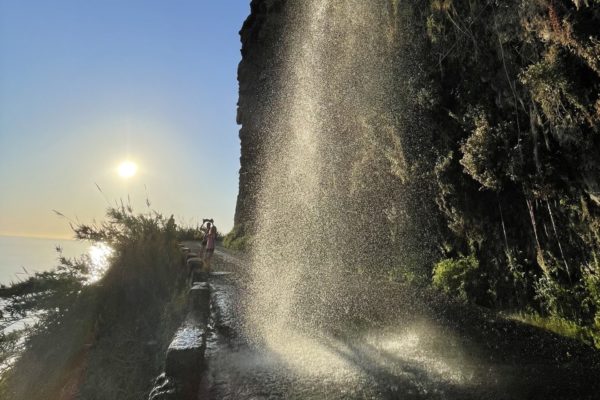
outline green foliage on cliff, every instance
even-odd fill
[[[538,312],[544,319],[563,320],[585,329],[600,331],[600,139],[600,1],[587,0],[435,0],[408,2],[398,0],[378,2],[386,11],[368,23],[374,24],[348,46],[344,58],[324,49],[325,59],[337,65],[319,71],[324,109],[317,116],[332,144],[333,157],[323,155],[323,184],[336,190],[320,192],[320,201],[328,206],[326,233],[335,239],[327,242],[329,251],[350,254],[346,263],[360,265],[366,272],[414,282],[422,278],[465,300],[495,309]],[[242,169],[238,210],[251,231],[259,178],[266,155],[259,150],[287,133],[278,127],[274,138],[264,134],[279,116],[272,108],[273,93],[286,93],[286,76],[276,63],[288,32],[279,26],[289,19],[271,16],[266,2],[254,1],[255,11],[242,32],[244,57],[240,70],[240,98]],[[363,248],[364,236],[377,245],[375,251],[344,251]],[[328,6],[334,13],[341,8],[334,2]],[[294,2],[278,2],[278,9]]]
[[[232,250],[242,251],[249,250],[251,241],[252,239],[250,233],[244,233],[244,229],[239,226],[235,226],[228,234],[224,236],[222,243],[225,248]]]
[[[473,255],[465,257],[460,257],[457,259],[446,259],[439,262],[435,265],[433,273],[433,284],[439,289],[464,301],[473,295],[472,290],[469,286],[476,282],[479,265],[478,261]]]
[[[577,339],[591,346],[594,346],[600,349],[600,334],[594,329],[587,327],[583,327],[570,320],[554,316],[542,316],[536,313],[531,314],[525,313],[519,313],[508,317],[558,334],[567,337]]]
[[[3,311],[2,319],[30,316],[36,316],[39,322],[21,339],[23,350],[10,370],[3,374],[0,381],[0,398],[31,400],[61,398],[108,399],[139,399],[147,396],[154,376],[158,376],[170,338],[181,320],[184,307],[183,294],[185,273],[181,269],[181,256],[177,244],[178,230],[173,218],[166,218],[155,212],[137,215],[128,207],[108,209],[106,222],[99,225],[80,225],[74,228],[78,239],[104,242],[113,249],[108,270],[98,282],[88,283],[89,264],[85,259],[74,261],[61,259],[61,265],[54,271],[38,274],[23,283],[0,289],[0,296],[8,302]],[[14,350],[5,339],[7,350]]]
[[[598,295],[600,267],[600,25],[600,3],[596,1],[546,0],[474,1],[460,0],[432,0],[418,10],[415,28],[428,38],[423,89],[434,101],[420,108],[436,132],[434,143],[437,160],[434,172],[441,225],[440,247],[445,260],[435,266],[433,283],[458,296],[482,305],[519,310],[532,307],[542,314],[574,323],[586,329],[600,330],[600,299]],[[473,254],[478,264],[478,273],[462,273],[467,270],[464,258],[456,258],[458,254]],[[477,284],[478,290],[461,289]]]

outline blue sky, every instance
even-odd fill
[[[108,202],[129,197],[135,208],[143,212],[146,188],[153,208],[167,214],[173,214],[186,224],[205,217],[214,217],[223,232],[232,227],[237,190],[239,162],[238,126],[235,121],[237,94],[236,70],[240,59],[239,29],[249,12],[249,0],[89,0],[0,0],[0,234],[60,237],[70,236],[68,222],[53,215],[53,208],[83,222],[102,219]],[[128,181],[116,174],[117,164],[129,158],[139,165],[139,173]],[[98,193],[97,183],[105,194]]]

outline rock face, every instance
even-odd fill
[[[288,242],[302,243],[307,248],[315,249],[335,238],[325,252],[343,252],[352,263],[379,269],[404,265],[420,273],[420,268],[430,269],[431,259],[437,250],[431,238],[436,229],[430,208],[436,207],[430,192],[431,181],[423,182],[414,177],[429,176],[433,167],[429,131],[413,103],[417,97],[418,58],[422,45],[408,22],[415,17],[414,3],[383,0],[333,2],[322,0],[252,0],[250,15],[241,29],[242,59],[238,69],[239,97],[237,122],[241,125],[241,168],[235,219],[236,233],[268,238],[266,247],[284,248]],[[368,237],[384,251],[347,253],[347,249],[358,249],[365,245],[360,237]],[[315,232],[328,232],[317,240]],[[283,243],[270,242],[278,236]],[[345,263],[338,258],[332,264]]]
[[[253,232],[254,220],[252,210],[256,207],[258,174],[261,169],[262,135],[263,128],[271,120],[270,109],[270,93],[277,91],[277,82],[271,78],[271,72],[277,70],[281,63],[281,39],[284,32],[283,15],[287,0],[251,0],[251,14],[245,22],[240,32],[242,47],[241,52],[243,56],[238,68],[239,96],[237,121],[241,126],[240,134],[241,150],[241,165],[239,181],[239,192],[236,205],[235,224],[242,234]]]

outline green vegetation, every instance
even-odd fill
[[[473,288],[468,287],[476,281],[478,273],[479,263],[477,259],[472,255],[467,257],[461,257],[457,259],[445,259],[436,264],[433,273],[433,283],[437,288],[466,302],[472,295]]]
[[[580,332],[600,332],[600,29],[600,2],[568,0],[517,0],[503,1],[431,0],[424,6],[416,6],[415,33],[427,38],[421,89],[422,97],[431,100],[418,103],[420,113],[431,122],[435,135],[432,140],[436,161],[433,176],[436,202],[439,208],[439,240],[442,261],[434,266],[433,283],[449,293],[477,304],[504,310],[536,310],[541,316],[527,319],[535,324],[576,337],[591,336]],[[466,259],[459,254],[471,254]]]
[[[198,227],[187,226],[187,227],[178,226],[177,233],[177,241],[195,241],[202,240],[204,234],[202,230]]]
[[[242,251],[248,250],[252,239],[251,235],[247,233],[243,234],[239,226],[235,226],[227,235],[224,236],[222,244],[226,248],[231,250]]]
[[[333,205],[322,225],[332,241],[324,240],[332,253],[342,248],[358,249],[344,264],[360,265],[361,271],[411,283],[424,280],[465,301],[505,312],[534,311],[544,318],[564,321],[597,333],[600,327],[600,0],[429,0],[420,2],[386,1],[385,22],[361,37],[358,49],[344,58],[346,70],[361,78],[358,86],[342,72],[339,79],[324,68],[323,77],[331,77],[319,100],[327,106],[322,113],[331,144],[349,143],[336,149],[336,157],[325,159],[322,185],[336,190],[320,192],[322,204]],[[270,103],[254,103],[255,98],[269,98],[273,92],[270,80],[281,79],[261,56],[280,49],[277,39],[286,31],[264,19],[250,20],[243,32],[245,59],[241,84],[249,87],[241,95],[246,105],[240,106],[243,157],[238,219],[249,225],[242,232],[256,232],[251,214],[256,203],[257,173],[263,167],[260,150],[272,138],[254,127],[272,124]],[[376,47],[378,56],[366,62],[359,56]],[[345,95],[349,88],[367,99],[363,102]],[[260,28],[265,40],[253,40],[253,29]],[[366,236],[376,249],[363,249]],[[233,243],[240,235],[233,232],[226,242]],[[264,75],[270,79],[252,81],[251,77]],[[331,60],[338,60],[336,51],[331,51]],[[356,236],[347,233],[359,228]]]
[[[544,317],[538,314],[517,313],[519,314],[510,315],[509,318],[514,319],[564,336],[576,339],[600,349],[600,332],[594,330],[586,327],[582,327],[571,321],[558,317],[548,316],[550,317]]]
[[[176,328],[183,318],[184,306],[184,276],[177,240],[181,235],[172,217],[166,218],[154,212],[136,216],[129,207],[108,209],[106,222],[99,225],[81,225],[74,228],[77,238],[104,242],[113,249],[108,270],[98,282],[89,284],[90,260],[82,259],[73,261],[62,258],[59,267],[53,271],[37,274],[24,282],[0,289],[0,296],[7,302],[2,315],[1,323],[9,323],[15,319],[35,315],[39,320],[30,330],[0,337],[0,360],[13,355],[20,350],[20,355],[12,367],[0,378],[0,398],[30,400],[56,398],[115,399],[140,399],[148,395],[153,379],[160,371],[166,349]]]

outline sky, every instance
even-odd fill
[[[237,191],[239,163],[239,128],[235,120],[238,91],[237,66],[240,60],[239,31],[249,12],[249,0],[0,0],[0,235],[51,237],[72,237],[68,219],[57,216],[52,210],[60,211],[71,220],[85,223],[102,220],[108,206],[116,201],[130,201],[136,211],[146,212],[145,199],[149,198],[152,209],[174,217],[184,225],[194,225],[203,218],[213,218],[221,233],[232,229]],[[127,180],[118,175],[118,164],[128,159],[138,165],[137,174]]]

